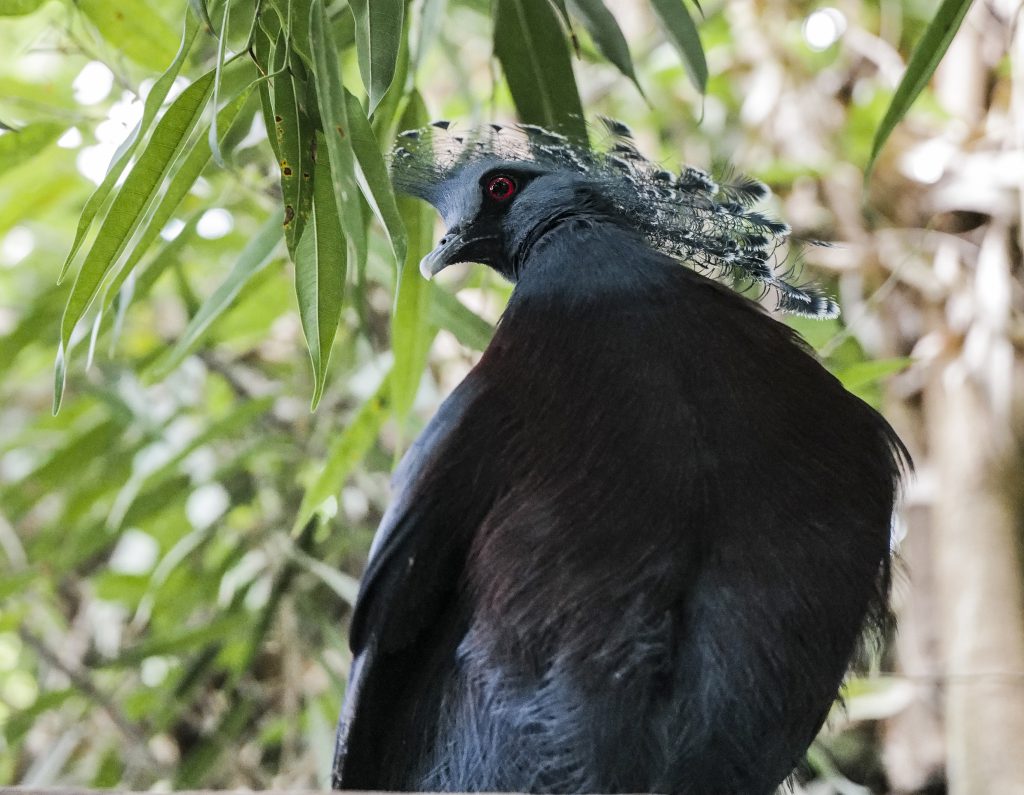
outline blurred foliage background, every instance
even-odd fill
[[[388,471],[442,398],[475,362],[510,290],[483,268],[452,268],[435,284],[420,280],[415,265],[437,236],[433,210],[390,193],[384,157],[396,131],[442,117],[464,124],[520,118],[585,136],[579,114],[613,116],[632,126],[644,152],[668,166],[734,167],[767,182],[775,192],[770,208],[801,236],[836,244],[804,251],[808,275],[825,283],[844,307],[838,322],[792,321],[846,385],[884,411],[910,446],[918,466],[894,534],[903,563],[893,598],[901,628],[865,673],[855,676],[795,785],[805,792],[1024,792],[1024,594],[1020,551],[1024,530],[1024,458],[1017,392],[1022,377],[1021,196],[1024,179],[1024,43],[1016,1],[723,0],[704,4],[529,0],[230,0],[230,4],[197,0],[0,0],[0,237],[0,783],[146,788],[324,786],[348,662],[346,623],[374,527],[388,499]]]

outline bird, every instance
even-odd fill
[[[887,626],[893,512],[910,456],[887,421],[830,374],[800,337],[764,305],[774,296],[777,310],[823,319],[838,315],[837,303],[816,286],[795,281],[788,226],[756,208],[768,189],[755,179],[684,166],[677,174],[644,157],[625,123],[604,119],[592,145],[531,124],[485,125],[464,130],[444,121],[399,134],[390,162],[395,189],[434,205],[448,230],[419,265],[427,279],[454,263],[482,263],[514,284],[506,308],[480,361],[449,395],[395,468],[392,498],[373,541],[349,627],[353,661],[338,726],[331,785],[349,790],[725,794],[759,795],[773,792],[790,777],[825,721],[863,639]]]

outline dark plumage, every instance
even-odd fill
[[[822,316],[836,313],[833,301],[774,275],[774,253],[788,229],[749,209],[765,190],[750,179],[722,188],[696,169],[665,173],[639,156],[623,126],[609,126],[613,141],[601,151],[583,150],[540,128],[493,128],[457,140],[447,127],[404,134],[393,164],[396,186],[436,205],[449,231],[420,267],[430,275],[451,262],[482,261],[517,282],[507,309],[482,360],[444,403],[396,471],[394,499],[378,530],[352,622],[353,669],[339,727],[333,784],[344,789],[559,792],[771,793],[798,764],[833,702],[865,623],[884,614],[888,586],[890,525],[903,448],[886,421],[822,368],[798,337],[749,299],[677,262],[752,280],[775,292],[782,307]]]

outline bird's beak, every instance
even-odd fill
[[[453,228],[448,231],[435,248],[423,257],[420,262],[420,272],[425,279],[430,279],[450,264],[458,261],[456,257],[465,244],[465,238],[461,229]]]

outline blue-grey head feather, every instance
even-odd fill
[[[602,118],[605,135],[599,146],[585,147],[535,125],[490,125],[459,132],[448,122],[436,122],[425,128],[401,132],[392,155],[392,175],[397,189],[435,204],[448,224],[473,209],[462,206],[479,195],[460,188],[502,162],[536,170],[538,174],[565,175],[562,183],[548,179],[543,198],[549,207],[558,197],[558,188],[572,184],[588,196],[600,198],[600,212],[641,233],[654,249],[712,275],[758,285],[775,296],[779,310],[819,318],[838,317],[839,305],[814,285],[793,282],[792,269],[784,266],[789,227],[752,208],[769,193],[761,182],[741,175],[718,181],[702,170],[686,165],[676,174],[647,159],[638,149],[628,127],[621,122]]]

